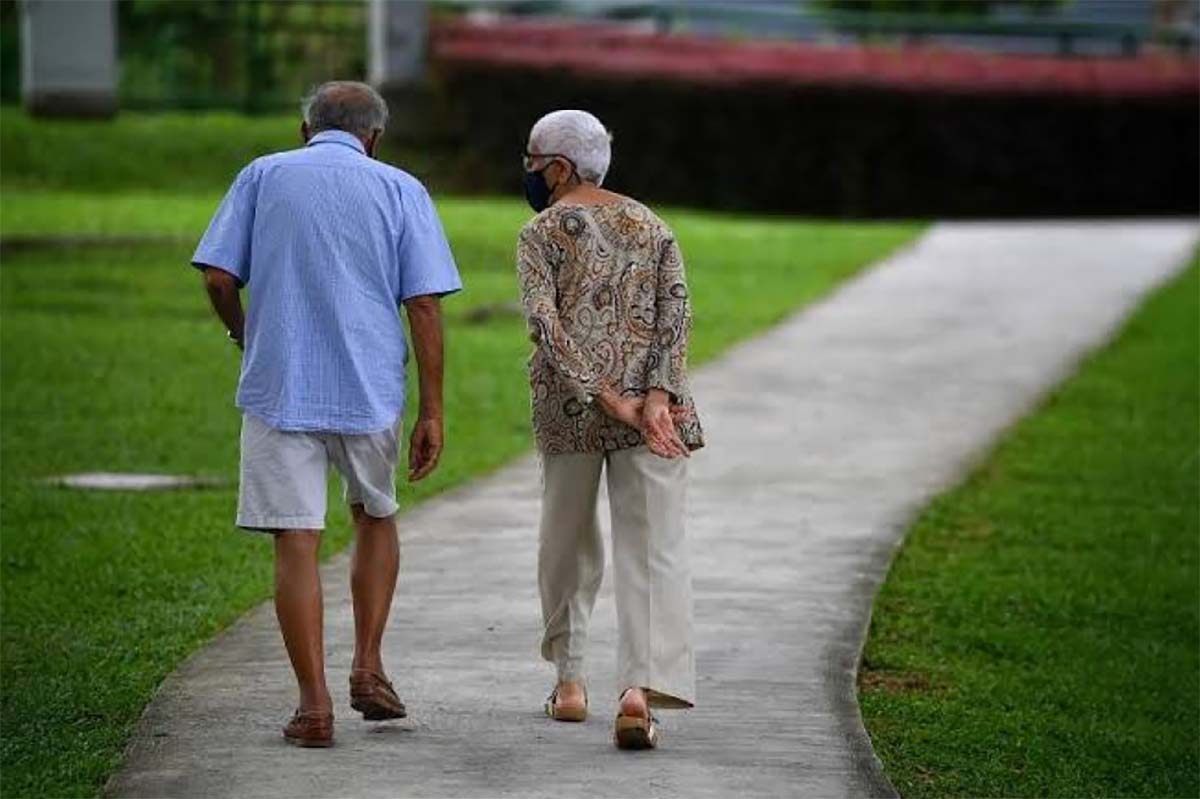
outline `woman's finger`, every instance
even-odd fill
[[[658,436],[653,436],[648,439],[649,449],[655,454],[666,459],[673,459],[678,457],[678,453],[671,445],[668,439]]]
[[[680,457],[690,457],[690,452],[678,434],[673,425],[672,425],[669,432],[666,437],[673,451]]]

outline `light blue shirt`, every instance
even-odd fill
[[[368,157],[357,136],[331,129],[314,135],[304,148],[260,157],[243,169],[220,204],[192,259],[192,265],[220,267],[249,288],[242,366],[236,405],[277,429],[362,434],[390,429],[404,412],[407,347],[398,304],[415,296],[449,294],[463,287],[433,203],[421,183],[403,171]]]

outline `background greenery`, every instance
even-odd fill
[[[1115,343],[1093,357],[1033,415],[1018,425],[963,485],[938,499],[916,520],[876,602],[860,680],[860,702],[868,729],[889,776],[903,796],[1112,796],[1191,797],[1200,795],[1200,555],[1197,544],[1200,533],[1200,260],[1154,298],[1130,321]]]
[[[121,108],[184,109],[226,108],[249,112],[277,111],[296,107],[301,96],[316,84],[332,76],[362,80],[366,73],[366,3],[341,0],[289,0],[285,3],[248,0],[116,0],[119,68],[118,92]],[[0,0],[0,102],[20,102],[20,24],[17,0]]]
[[[133,724],[158,683],[189,653],[271,591],[271,552],[264,539],[233,530],[239,416],[232,403],[239,361],[210,312],[188,258],[224,188],[247,159],[297,141],[294,117],[245,119],[225,114],[149,116],[130,113],[105,123],[35,123],[6,108],[0,133],[0,230],[3,266],[0,270],[0,514],[0,591],[3,658],[0,662],[0,793],[7,797],[93,795],[116,764]],[[516,200],[441,196],[436,199],[468,290],[447,301],[447,453],[433,478],[399,492],[405,505],[503,464],[531,447],[524,363],[530,345],[519,317],[502,312],[471,323],[467,310],[516,299],[513,259],[516,233],[531,213]],[[693,363],[705,361],[735,341],[769,326],[915,235],[919,226],[770,220],[665,209],[685,252],[696,310]],[[231,481],[225,489],[162,493],[79,492],[44,485],[43,476],[93,470],[202,474]],[[346,546],[350,534],[334,481],[325,556]],[[45,240],[82,233],[120,238],[120,245],[59,246]],[[181,240],[130,245],[129,235],[180,236]],[[43,238],[38,247],[20,240],[34,233]]]

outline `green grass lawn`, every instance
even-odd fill
[[[270,596],[272,551],[265,540],[233,529],[236,488],[170,493],[84,493],[40,485],[39,477],[83,470],[156,471],[236,479],[238,414],[232,403],[239,361],[210,312],[197,275],[188,267],[189,243],[8,250],[0,270],[0,462],[2,621],[0,792],[6,797],[93,795],[118,760],[138,715],[160,681],[181,659],[257,602]],[[521,320],[504,316],[476,325],[463,318],[468,307],[515,300],[515,233],[531,213],[518,200],[442,198],[437,200],[468,290],[448,301],[447,450],[438,473],[414,490],[404,483],[400,494],[405,505],[499,466],[531,447],[524,362],[530,348]],[[666,210],[682,242],[696,306],[693,363],[704,361],[738,340],[765,328],[916,235],[918,226],[770,221]],[[6,184],[0,195],[0,234],[174,234],[196,239],[223,189],[212,184],[196,191],[58,189],[24,183]],[[348,544],[347,520],[333,485],[325,556]]]
[[[206,192],[225,187],[239,168],[258,155],[301,145],[298,115],[247,116],[229,112],[122,113],[114,119],[93,121],[32,119],[17,106],[0,107],[0,170],[5,188],[23,187],[112,192],[161,190],[169,192]],[[422,150],[400,149],[390,140],[381,146],[381,158],[400,165],[419,177],[427,177],[429,163]],[[514,176],[515,186],[519,189],[519,176]]]
[[[914,524],[877,600],[860,680],[860,700],[866,724],[889,776],[903,796],[1110,796],[1195,797],[1200,794],[1200,566],[1198,562],[1200,450],[1200,265],[1195,264],[1139,311],[1114,343],[1085,362],[1080,372],[1012,431],[963,485],[934,501]]]
[[[27,186],[108,191],[160,189],[171,191],[207,190],[229,181],[236,170],[257,155],[299,145],[299,120],[291,116],[246,116],[225,112],[197,113],[122,113],[114,119],[86,121],[33,119],[17,107],[0,107],[0,169],[5,187]]]

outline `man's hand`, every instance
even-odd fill
[[[665,458],[690,457],[690,452],[678,434],[675,423],[678,412],[669,405],[669,394],[659,389],[650,389],[644,402],[640,427],[649,449],[655,454]]]
[[[409,482],[416,482],[427,476],[436,468],[443,446],[443,423],[440,417],[422,417],[418,418],[411,435],[409,457]]]
[[[443,338],[439,298],[430,294],[410,298],[404,302],[418,365],[420,411],[410,439],[409,482],[420,481],[433,471],[443,448],[442,395],[443,369]]]

